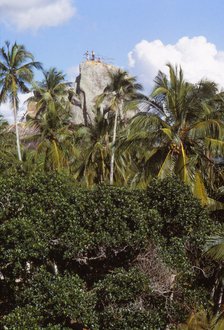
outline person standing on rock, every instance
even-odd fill
[[[89,61],[89,51],[87,50],[85,54],[84,54],[86,58],[87,61]]]
[[[94,61],[95,61],[95,53],[92,49],[92,56],[91,60]]]

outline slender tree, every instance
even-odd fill
[[[9,42],[6,42],[4,46],[0,50],[0,103],[6,102],[8,100],[10,101],[13,111],[14,121],[16,133],[16,137],[17,149],[18,157],[20,161],[22,160],[19,133],[17,117],[19,102],[18,93],[28,93],[29,89],[27,84],[31,83],[33,79],[33,68],[40,69],[41,67],[41,63],[34,61],[33,55],[29,52],[26,49],[23,45],[19,45],[15,43],[11,46]]]
[[[81,180],[84,178],[87,186],[91,186],[95,184],[109,182],[110,162],[111,152],[110,143],[110,139],[112,128],[112,124],[110,120],[107,115],[108,111],[104,110],[103,112],[98,108],[95,115],[94,121],[87,127],[83,126],[77,129],[76,136],[77,144],[82,151],[80,154],[80,161],[78,167],[75,172],[78,179]]]
[[[139,93],[143,89],[141,85],[136,82],[136,78],[129,76],[126,71],[118,70],[117,72],[109,74],[111,81],[105,88],[103,93],[99,96],[98,101],[99,104],[106,100],[107,104],[107,107],[109,107],[111,111],[115,113],[114,120],[113,134],[112,143],[111,157],[110,166],[110,184],[112,185],[114,181],[114,173],[115,151],[115,146],[117,134],[118,119],[122,117],[122,111],[124,114],[125,108],[128,110],[128,103],[130,106],[130,101],[132,101],[142,97],[142,94]]]

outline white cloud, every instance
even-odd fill
[[[0,21],[8,25],[12,25],[21,30],[25,30],[29,29],[36,30],[43,27],[51,27],[56,26],[62,24],[71,18],[75,14],[76,10],[72,3],[72,0],[0,0]]]
[[[8,102],[5,103],[0,105],[0,113],[11,125],[14,121],[14,118],[12,109],[10,104]],[[19,103],[18,120],[19,120],[22,118],[25,113],[27,109],[27,106],[26,101],[32,94],[33,93],[30,93],[26,94],[19,94]]]
[[[164,45],[161,40],[149,41],[143,40],[135,45],[134,49],[128,54],[129,61],[129,65],[132,69],[133,73],[138,75],[139,79],[147,89],[153,87],[153,81],[159,70],[167,73],[166,63],[170,63],[174,65],[181,65],[184,72],[185,79],[193,83],[197,82],[202,79],[208,79],[213,80],[221,86],[224,86],[224,51],[217,50],[216,46],[208,41],[204,36],[192,37],[194,38],[184,37],[178,40],[176,44],[172,44]]]
[[[1,104],[0,109],[0,113],[4,118],[5,119],[10,123],[13,123],[14,119],[13,118],[13,113],[10,107],[9,103],[3,103],[5,104]]]

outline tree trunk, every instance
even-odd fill
[[[58,267],[55,261],[53,261],[53,267],[54,275],[58,275]]]
[[[113,185],[114,175],[114,168],[115,152],[115,146],[117,130],[118,115],[119,109],[117,109],[115,113],[115,118],[113,134],[112,146],[112,150],[110,166],[110,185]]]
[[[14,120],[16,131],[16,137],[17,149],[18,157],[19,161],[22,161],[21,152],[20,144],[19,133],[17,119],[17,115],[16,100],[14,96],[13,101],[13,106]]]
[[[222,303],[224,291],[223,284],[220,289],[218,301],[218,313],[220,311]]]

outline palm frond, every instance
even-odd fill
[[[157,176],[159,177],[157,178],[163,179],[168,176],[171,175],[172,175],[172,171],[174,167],[174,161],[172,157],[172,153],[173,152],[169,151],[166,157],[161,166]]]
[[[212,155],[220,156],[224,157],[224,141],[207,137],[206,136],[205,141],[206,145],[209,151]]]
[[[173,140],[173,133],[171,129],[169,128],[161,128],[162,131],[168,136],[171,141]]]
[[[175,168],[175,172],[181,179],[185,184],[189,184],[191,180],[190,168],[189,170],[188,167],[188,158],[185,151],[184,147],[182,143],[180,143],[180,149],[181,147],[180,153],[176,162]]]
[[[217,261],[224,261],[224,237],[222,236],[215,236],[211,237],[207,240],[205,248],[205,253],[213,259]]]
[[[204,183],[200,172],[197,171],[195,174],[195,178],[193,184],[193,192],[195,196],[199,199],[200,199],[202,205],[208,205],[208,197]]]

